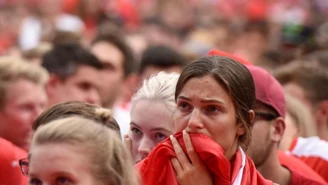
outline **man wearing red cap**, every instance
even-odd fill
[[[316,126],[317,136],[306,138],[299,137],[289,142],[289,152],[300,159],[315,171],[328,182],[328,109],[328,74],[326,69],[308,61],[304,62],[293,62],[278,69],[274,70],[274,74],[277,80],[282,84],[285,91],[297,98],[309,108],[316,122],[315,128]]]
[[[285,118],[286,110],[285,105],[284,92],[281,86],[277,80],[265,70],[259,67],[247,65],[247,67],[250,71],[254,79],[256,92],[256,99],[257,101],[254,108],[255,113],[255,117],[252,133],[253,139],[247,153],[253,160],[257,169],[265,178],[281,185],[293,184],[327,184],[312,171],[309,171],[316,175],[312,176],[305,174],[303,170],[289,166],[282,165],[279,161],[278,152],[278,146],[285,129]]]

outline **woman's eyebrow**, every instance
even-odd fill
[[[201,102],[206,103],[216,103],[224,105],[226,103],[224,101],[216,99],[203,99],[205,100],[201,100]]]
[[[152,128],[151,131],[159,131],[172,132],[168,130],[166,130],[168,129],[157,127],[159,128]]]

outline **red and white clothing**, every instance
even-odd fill
[[[326,181],[318,174],[312,169],[308,166],[302,161],[294,156],[291,155],[287,153],[280,151],[278,151],[278,155],[280,164],[286,168],[291,172],[292,177],[291,181],[291,185],[296,185],[305,183],[310,185],[312,184],[323,185],[327,185]]]
[[[298,170],[294,169],[290,169],[286,168],[291,172],[291,183],[289,184],[294,185],[323,185],[327,184],[325,182],[324,184],[319,182],[306,177],[301,173]]]
[[[295,156],[301,160],[310,167],[316,172],[323,178],[324,178],[327,183],[328,181],[328,142],[324,141],[325,140],[320,140],[320,138],[316,137],[304,138],[300,137],[294,139],[291,146],[289,150],[290,153]]]
[[[247,156],[245,154],[241,148],[239,148],[231,162],[225,157],[222,147],[210,138],[204,135],[196,133],[191,133],[190,136],[195,150],[201,159],[208,168],[213,177],[213,181],[215,185],[273,185],[271,181],[264,179],[256,169],[251,159]],[[156,146],[148,156],[147,158],[135,165],[136,166],[141,176],[144,185],[178,185],[173,167],[172,167],[170,159],[176,156],[172,145],[171,140],[167,139]],[[181,132],[174,135],[185,152],[186,149],[183,140]]]

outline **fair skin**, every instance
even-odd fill
[[[264,118],[256,116],[256,117],[253,123],[252,134],[252,141],[247,151],[247,155],[253,160],[256,167],[263,177],[281,185],[289,185],[291,180],[291,174],[289,170],[280,165],[277,152],[278,152],[278,145],[283,135],[285,129],[285,125],[283,117],[278,117],[274,119],[269,121]],[[255,108],[255,112],[274,114],[265,108]]]
[[[91,48],[91,52],[104,64],[104,68],[101,73],[102,85],[100,91],[100,96],[102,97],[102,101],[103,105],[107,108],[112,108],[113,105],[119,94],[121,90],[121,87],[124,82],[124,71],[123,67],[124,57],[123,53],[114,45],[103,41],[101,41],[94,44]]]
[[[269,123],[268,123],[260,117],[256,116],[256,117],[253,123],[252,134],[252,140],[249,147],[247,151],[247,155],[251,157],[254,162],[255,166],[261,166],[267,159],[270,155],[271,153],[271,149],[273,146],[271,139],[270,130],[272,129],[270,123],[273,122],[274,121],[268,121]],[[270,112],[268,111],[260,110],[256,110],[255,108],[255,112],[270,114]]]
[[[62,184],[79,185],[100,184],[92,174],[89,159],[85,155],[85,151],[80,145],[76,145],[65,143],[46,143],[40,145],[36,144],[31,147],[29,158],[29,185],[64,185]]]
[[[28,150],[31,143],[29,142],[32,130],[32,125],[34,121],[37,117],[45,108],[47,104],[47,98],[44,87],[33,82],[28,80],[23,79],[19,79],[11,83],[10,83],[6,89],[5,105],[0,111],[0,137],[1,137],[11,142],[17,146],[25,150]]]
[[[233,156],[236,152],[238,147],[238,138],[245,133],[245,129],[241,124],[237,124],[235,108],[231,98],[224,88],[211,76],[208,75],[200,78],[191,78],[183,87],[177,98],[177,110],[174,115],[174,119],[177,131],[185,130],[183,136],[187,149],[187,153],[191,161],[191,164],[174,137],[171,135],[171,140],[178,158],[173,158],[171,161],[176,173],[179,184],[211,184],[213,183],[208,171],[195,152],[192,146],[188,133],[201,133],[210,137],[218,143],[224,150],[224,154],[228,160],[231,160]]]
[[[181,131],[185,129],[188,132],[194,132],[201,133],[210,137],[216,141],[220,145],[221,145],[225,152],[225,156],[230,160],[235,153],[238,147],[238,138],[245,133],[245,129],[241,124],[237,124],[235,107],[229,95],[223,87],[211,76],[205,76],[200,78],[192,78],[183,87],[177,98],[177,110],[174,116],[176,130]]]
[[[55,75],[51,75],[50,79],[47,85],[47,91],[49,98],[49,106],[59,103],[70,101],[81,101],[86,102],[91,104],[100,105],[99,83],[101,78],[99,74],[99,70],[89,66],[82,65],[78,67],[76,73],[63,81],[56,76]]]
[[[145,99],[138,101],[131,111],[131,117],[130,130],[128,134],[132,141],[132,147],[131,149],[133,158],[137,162],[147,157],[151,151],[158,143],[162,141],[170,135],[174,133],[174,129],[173,120],[170,112],[166,107],[165,102],[158,100],[149,100]]]

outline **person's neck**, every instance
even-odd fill
[[[113,109],[115,105],[115,101],[108,101],[106,102],[102,102],[101,108],[102,107],[110,110],[114,110]]]
[[[326,124],[317,124],[317,133],[319,138],[323,140],[328,141],[328,123],[324,123]]]
[[[47,108],[49,108],[53,106],[54,105],[59,103],[60,102],[56,101],[48,96],[49,97],[48,100]]]
[[[238,147],[238,143],[237,143],[234,145],[229,149],[225,151],[224,155],[231,163],[231,161],[235,155],[238,150],[239,146]]]
[[[280,185],[289,185],[291,182],[291,175],[290,171],[282,166],[281,165],[279,161],[277,152],[277,148],[274,148],[271,152],[271,153],[266,160],[262,165],[257,167],[257,169],[261,174],[263,177],[276,183]]]
[[[114,105],[112,104],[106,104],[102,105],[102,107],[107,109],[112,110],[114,109]]]

